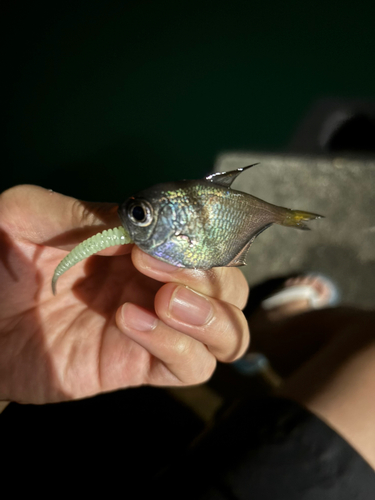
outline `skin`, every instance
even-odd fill
[[[167,385],[181,386],[202,383],[212,376],[217,360],[230,362],[242,355],[248,347],[249,333],[247,322],[241,310],[246,303],[248,292],[246,281],[238,269],[230,268],[201,271],[178,269],[146,255],[133,245],[111,248],[75,266],[59,280],[57,297],[51,294],[51,278],[57,263],[79,242],[105,228],[118,226],[117,205],[87,203],[35,186],[13,187],[0,195],[0,399],[28,403],[40,404],[82,398],[106,391],[145,384],[160,386]]]

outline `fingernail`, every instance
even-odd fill
[[[122,307],[121,313],[123,325],[132,329],[142,332],[152,331],[156,327],[158,320],[154,314],[131,303],[125,303]]]
[[[169,307],[170,316],[177,320],[191,325],[200,326],[204,325],[212,318],[213,310],[211,303],[202,295],[185,286],[178,286],[172,296]]]

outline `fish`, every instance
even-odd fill
[[[231,171],[211,174],[202,179],[163,183],[144,190],[129,198],[119,205],[118,213],[122,226],[107,229],[79,243],[57,266],[52,277],[52,291],[55,296],[58,278],[77,263],[106,248],[118,245],[135,244],[146,253],[162,261],[180,267],[199,269],[210,269],[216,267],[236,267],[246,265],[247,254],[254,240],[265,230],[273,224],[307,230],[306,222],[324,217],[314,213],[286,208],[274,205],[248,194],[231,188],[233,181],[243,172],[258,163]]]
[[[248,252],[253,242],[261,233],[274,224],[305,230],[309,228],[306,222],[324,217],[314,213],[298,210],[294,210],[274,205],[246,193],[230,188],[233,182],[241,173],[258,164],[253,164],[233,171],[211,174],[202,179],[162,183],[141,191],[128,199],[119,206],[118,212],[122,225],[136,245],[146,253],[164,262],[180,267],[198,269],[210,269],[214,267],[236,267],[245,265]]]

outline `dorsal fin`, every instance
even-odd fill
[[[240,174],[244,171],[254,166],[259,164],[260,163],[256,163],[251,165],[234,170],[233,171],[217,173],[211,174],[205,178],[207,180],[219,185],[227,187],[230,187],[233,182],[237,177]]]

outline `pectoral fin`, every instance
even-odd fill
[[[262,228],[256,232],[240,251],[227,265],[226,267],[238,267],[246,265],[246,260],[247,254],[252,244],[257,237],[258,236],[265,230],[273,224],[271,223]]]

